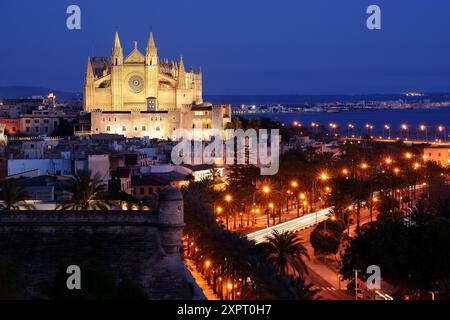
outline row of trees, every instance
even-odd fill
[[[299,239],[292,233],[276,233],[267,238],[265,243],[256,245],[240,234],[226,230],[223,224],[218,222],[213,211],[214,204],[221,195],[212,188],[209,181],[192,183],[183,190],[185,206],[185,218],[186,222],[185,235],[185,255],[194,261],[198,269],[202,271],[215,292],[222,298],[231,299],[312,299],[315,293],[305,282],[302,276],[306,270],[303,259],[308,258],[306,250]]]

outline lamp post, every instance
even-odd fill
[[[353,137],[353,132],[354,126],[353,124],[348,124],[348,135],[346,136],[350,137],[350,131],[352,134]]]
[[[270,192],[270,187],[268,186],[264,186],[262,190],[265,195],[268,196],[269,196]],[[269,215],[269,211],[270,210],[266,209],[267,225],[268,228],[270,224]]]
[[[387,130],[388,134],[388,138],[389,140],[391,135],[390,132],[390,125],[386,124],[383,126],[383,137],[384,135],[384,130]]]
[[[221,217],[221,214],[223,210],[222,207],[220,207],[220,206],[216,208],[217,216],[220,217]],[[222,218],[219,219],[222,220]]]
[[[358,300],[358,273],[361,271],[357,269],[352,270],[355,272],[355,300]]]
[[[441,136],[443,131],[444,133],[444,139],[442,140],[446,141],[447,136],[446,131],[446,127],[441,125],[438,126],[438,130],[436,133],[436,139],[437,141],[437,132],[439,132]]]
[[[226,214],[226,227],[228,231],[229,229],[229,215],[231,212],[231,208],[230,204],[232,200],[232,196],[228,194],[225,197],[225,201],[227,202],[228,206],[228,212]]]
[[[272,213],[273,225],[275,225],[275,211],[274,213],[275,208],[274,204],[272,202],[270,203],[269,204],[269,208],[271,209]]]
[[[421,130],[419,131],[425,132],[425,141],[429,140],[428,139],[428,131],[427,126],[422,124],[423,125],[420,125],[419,129]]]
[[[403,130],[406,134],[406,140],[410,139],[409,138],[409,129],[408,125],[404,124],[402,124],[401,127],[402,131],[402,135],[401,136],[403,135]]]
[[[297,217],[299,217],[299,203],[297,195],[295,198],[296,202]],[[295,190],[298,186],[298,182],[294,180],[294,181],[291,182],[291,187]],[[297,194],[294,192],[296,191],[292,192],[292,196],[293,195]]]

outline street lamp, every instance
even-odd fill
[[[373,126],[369,124],[367,124],[365,125],[367,134],[371,135],[370,136],[372,135],[372,131],[371,131],[373,128]]]
[[[385,124],[383,128],[383,137],[384,135],[384,130],[387,130],[388,132],[388,138],[389,140],[391,135],[390,132],[390,125],[386,124]]]
[[[404,130],[406,133],[406,140],[410,139],[409,138],[409,129],[408,125],[404,124],[401,125],[402,132],[402,134]]]
[[[232,196],[228,194],[225,197],[225,201],[227,202],[228,206],[228,208],[229,210],[230,211],[230,204],[232,200]],[[226,215],[226,227],[228,231],[229,228],[229,214],[230,212],[228,212]]]
[[[427,126],[422,124],[423,125],[420,125],[419,129],[421,130],[419,131],[425,132],[425,140],[428,140],[428,131]]]
[[[444,140],[445,142],[447,137],[445,136],[447,135],[446,132],[446,127],[445,127],[441,125],[439,125],[438,128],[438,132],[440,132],[442,136],[442,132],[444,132]],[[437,131],[436,133],[436,141],[437,139]]]
[[[354,125],[350,123],[349,125],[348,123],[348,137],[350,137],[350,130],[351,132],[353,137],[353,133]]]

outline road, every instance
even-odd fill
[[[311,227],[329,218],[330,211],[333,208],[329,207],[307,215],[276,225],[254,232],[247,234],[247,238],[253,240],[258,243],[264,241],[264,238],[276,230],[280,232],[289,231],[295,231],[301,239],[311,259],[304,259],[309,271],[305,277],[307,281],[313,284],[313,289],[318,290],[318,296],[320,299],[333,300],[351,300],[355,297],[346,291],[347,282],[340,281],[336,263],[325,262],[316,258],[312,247],[309,241],[311,233],[313,229]],[[370,211],[366,208],[362,208],[360,215],[360,222],[361,226],[370,222]],[[387,284],[383,284],[382,293],[386,293],[391,294],[391,287]],[[350,236],[354,234],[356,230],[356,224],[350,225]],[[374,209],[372,219],[376,221],[377,213]]]
[[[408,139],[402,139],[403,143],[406,144],[430,144],[434,146],[450,146],[450,143],[447,141],[437,140],[439,141],[431,140],[418,140],[412,139],[414,140]],[[373,141],[380,142],[386,142],[393,143],[398,142],[399,138],[389,138],[391,139],[385,138],[373,138]],[[353,141],[364,140],[364,138],[358,137],[347,137],[343,136],[342,138],[341,136],[341,140],[351,140]]]
[[[302,230],[310,227],[328,219],[331,212],[331,207],[317,211],[313,213],[307,214],[298,218],[293,219],[270,227],[247,234],[247,239],[253,240],[257,243],[263,242],[266,236],[270,235],[274,231],[276,230],[280,232]]]

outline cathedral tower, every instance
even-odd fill
[[[84,92],[84,97],[83,104],[84,110],[89,111],[90,111],[90,106],[92,106],[94,102],[94,85],[95,77],[94,75],[90,57],[88,57],[88,59],[86,71],[85,75]]]
[[[158,98],[158,78],[159,70],[157,49],[155,43],[152,32],[150,33],[146,50],[145,63],[145,68],[146,98]]]
[[[118,32],[115,33],[114,44],[112,50],[111,80],[111,104],[112,110],[121,110],[123,107],[123,93],[122,89],[123,79],[123,49],[122,49],[119,37]]]

